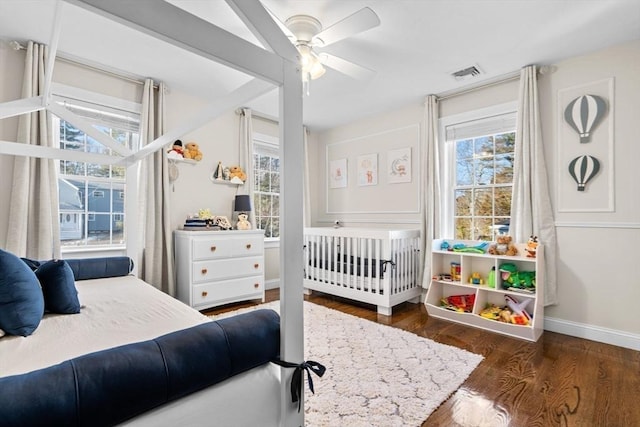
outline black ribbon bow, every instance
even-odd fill
[[[311,372],[312,372],[321,377],[323,376],[326,370],[325,366],[317,362],[311,360],[298,364],[275,359],[272,362],[280,366],[288,368],[295,368],[291,382],[291,387],[292,403],[298,403],[298,412],[300,412],[304,382],[304,377],[303,372],[306,371],[310,391],[315,395]]]

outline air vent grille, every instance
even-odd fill
[[[472,78],[481,74],[481,72],[477,65],[473,65],[452,73],[451,74],[452,77],[457,80],[464,80]]]

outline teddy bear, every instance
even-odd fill
[[[238,220],[236,226],[237,230],[250,230],[252,226],[251,227],[251,223],[248,220],[248,214],[243,212],[238,214]]]
[[[238,177],[242,182],[246,181],[247,177],[245,172],[244,172],[240,166],[231,166],[230,169],[230,178],[228,179],[233,179],[234,177]]]
[[[188,142],[185,146],[184,154],[184,158],[187,159],[192,159],[197,161],[201,160],[203,156],[198,144],[194,142]]]
[[[181,140],[176,140],[173,144],[171,148],[168,152],[167,157],[170,159],[183,159],[184,157],[184,152],[183,145]]]
[[[496,238],[496,243],[491,245],[488,250],[488,254],[499,255],[504,255],[513,256],[518,254],[518,250],[512,242],[512,237],[508,235],[504,234],[499,234]]]

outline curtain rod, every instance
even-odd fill
[[[101,68],[100,67],[88,64],[75,59],[72,59],[68,57],[57,55],[56,60],[74,65],[93,71],[123,80],[134,83],[135,84],[144,85],[144,80],[140,78],[136,78],[128,76],[112,71]],[[8,43],[11,48],[16,51],[21,50],[26,50],[26,47],[21,44],[17,40],[13,40]],[[158,85],[154,83],[153,87],[157,90]]]
[[[446,92],[441,93],[443,94],[437,94],[436,96],[439,101],[451,98],[478,90],[490,87],[512,81],[520,79],[520,70],[500,77],[495,80],[474,86],[452,91]]]
[[[256,112],[252,109],[252,117],[265,121],[273,123],[279,125],[279,121],[275,118],[261,113]],[[237,115],[242,115],[243,113],[242,108],[239,108],[235,111]],[[242,107],[245,108],[247,107]]]

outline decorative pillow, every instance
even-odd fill
[[[44,313],[44,300],[42,291],[36,275],[20,258],[6,251],[0,250],[0,328],[7,334],[25,336],[31,335],[37,328]]]
[[[74,314],[80,312],[80,304],[78,298],[78,293],[75,284],[73,271],[67,262],[63,260],[53,260],[44,262],[38,266],[35,272],[42,288],[45,310],[53,313],[66,314]]]

